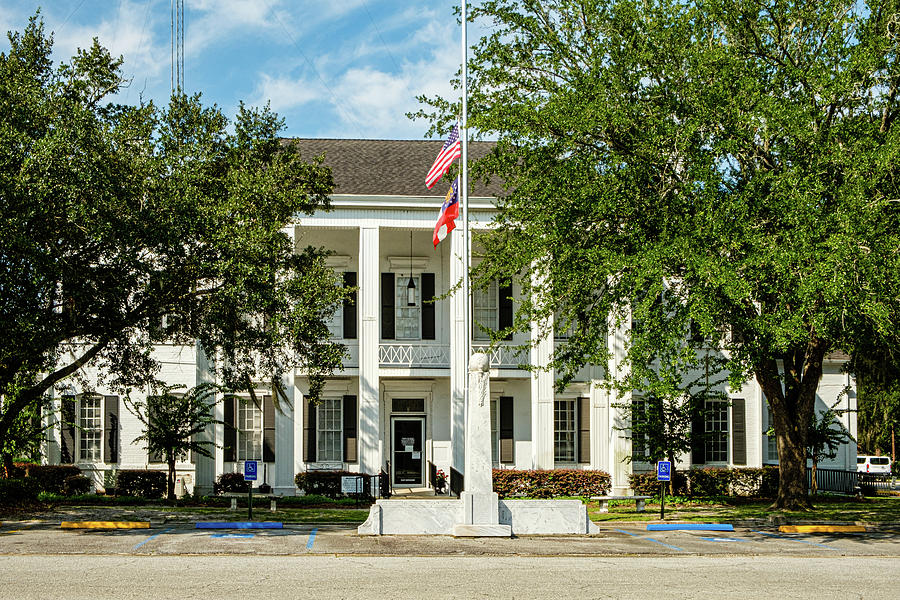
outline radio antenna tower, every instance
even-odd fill
[[[184,4],[183,0],[170,0],[171,53],[171,81],[172,93],[183,93],[184,87]]]

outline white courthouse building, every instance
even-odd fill
[[[298,247],[323,246],[334,252],[329,263],[349,286],[359,287],[354,301],[343,304],[330,325],[332,335],[349,349],[343,368],[328,380],[320,405],[310,405],[303,399],[309,385],[302,370],[287,374],[284,383],[291,403],[276,409],[266,388],[255,390],[264,402],[217,403],[215,417],[227,425],[216,425],[207,433],[216,443],[213,459],[197,456],[177,466],[187,488],[208,494],[220,473],[239,471],[243,460],[261,459],[260,476],[276,493],[295,494],[294,474],[318,468],[372,473],[387,470],[394,488],[428,488],[428,462],[449,473],[451,467],[464,471],[464,430],[465,336],[470,336],[474,352],[489,346],[481,330],[465,331],[462,294],[443,297],[463,274],[461,225],[434,249],[432,230],[448,186],[445,179],[429,192],[423,179],[440,147],[440,141],[298,140],[305,158],[324,153],[334,176],[333,210],[301,218],[286,229]],[[613,492],[625,492],[631,470],[651,467],[631,460],[632,444],[615,404],[630,400],[611,396],[601,381],[606,368],[617,369],[628,332],[611,333],[612,364],[586,367],[564,393],[555,392],[552,371],[520,369],[521,362],[545,365],[560,337],[543,339],[522,357],[512,347],[529,342],[526,332],[490,351],[491,425],[494,463],[497,468],[534,469],[601,469],[612,475]],[[64,393],[76,396],[76,403],[62,403],[77,427],[52,428],[44,457],[51,463],[75,462],[102,487],[104,473],[113,469],[166,468],[133,439],[141,434],[141,425],[118,396],[97,384],[89,395],[72,383]],[[769,425],[766,404],[759,386],[751,380],[708,416],[704,428],[712,434],[701,452],[686,456],[682,468],[690,466],[759,466],[777,462],[773,441],[763,434]],[[163,367],[160,379],[189,387],[212,379],[207,358],[193,346],[160,345],[154,350]],[[501,281],[473,298],[474,319],[497,329],[510,325],[519,288]],[[855,408],[853,380],[841,370],[842,358],[827,361],[817,404],[821,411],[841,397],[844,408]],[[494,217],[493,190],[475,189],[469,196],[470,228],[485,228]],[[827,466],[855,470],[855,445],[848,445]],[[845,425],[855,436],[857,417],[851,411],[842,416]],[[487,143],[470,143],[470,153],[477,157],[488,150]]]

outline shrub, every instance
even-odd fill
[[[33,480],[37,486],[38,491],[48,492],[61,494],[64,493],[67,478],[74,476],[82,475],[81,471],[77,466],[71,465],[47,465],[29,464],[24,466],[26,478]]]
[[[600,470],[578,470],[568,469],[546,470],[528,470],[494,469],[493,474],[493,489],[501,498],[521,496],[536,498],[549,498],[563,496],[594,496],[606,494],[610,488],[610,475]]]
[[[778,484],[778,466],[766,466],[761,468],[699,468],[688,471],[675,471],[675,496],[708,497],[734,496],[772,498],[777,494]],[[646,473],[635,473],[630,476],[630,485],[636,494],[656,496],[660,490],[655,471]]]
[[[648,472],[632,473],[629,478],[629,484],[635,495],[646,495],[655,497],[659,495],[660,487],[656,472]],[[688,475],[683,471],[676,470],[673,472],[674,482],[674,491],[675,495],[684,496],[688,496]],[[669,489],[667,485],[665,493],[669,494]]]
[[[21,507],[33,504],[38,501],[39,485],[37,481],[20,478],[14,479],[0,479],[0,506],[7,507]]]
[[[363,477],[363,488],[365,492],[358,495],[363,498],[370,497],[369,490],[371,490],[371,475],[344,471],[310,471],[297,473],[295,477],[295,484],[300,492],[305,495],[319,495],[334,499],[334,498],[347,497],[342,491],[342,477],[346,476]],[[356,497],[358,494],[349,494],[350,497]]]
[[[706,468],[691,468],[689,476],[689,496],[697,497],[728,496],[730,489],[730,484],[733,478],[733,470],[725,468],[717,468],[710,467]]]
[[[224,493],[231,493],[235,492],[242,493],[248,493],[251,482],[245,481],[242,473],[221,473],[218,477],[213,486],[214,494],[218,495]]]
[[[93,483],[89,478],[82,475],[73,475],[66,478],[63,492],[66,496],[83,495],[93,491]]]
[[[150,499],[155,499],[162,498],[166,490],[166,482],[167,474],[165,471],[153,470],[119,470],[117,480],[117,490],[119,495],[126,496],[135,496]]]

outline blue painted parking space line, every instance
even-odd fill
[[[196,529],[283,529],[283,523],[279,522],[198,522],[194,525]]]
[[[713,524],[692,523],[688,524],[647,524],[647,531],[675,531],[679,530],[694,531],[734,531],[733,525],[729,524]]]
[[[823,544],[808,541],[771,533],[755,530],[753,532],[764,536],[771,537],[788,541],[803,543],[809,545],[816,546],[835,551],[840,551],[839,549]]]
[[[640,536],[636,534],[626,531],[627,530],[615,529],[617,531],[636,538],[650,541],[665,547],[678,551],[684,551],[682,548],[662,542],[653,538],[649,537]]]
[[[306,546],[307,550],[312,549],[315,539],[315,537],[317,533],[317,528],[313,528],[311,532],[307,543]]]
[[[159,536],[174,530],[171,528],[165,530],[147,537],[147,538],[133,547],[133,551],[138,549],[148,542]]]
[[[238,538],[243,539],[252,538],[256,535],[252,533],[236,533],[238,534],[230,533],[217,533],[212,535],[209,537],[216,538]]]
[[[721,537],[701,537],[700,539],[707,541],[716,542],[748,542],[749,540],[739,538]]]

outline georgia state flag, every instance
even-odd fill
[[[458,178],[452,182],[451,188],[448,192],[442,205],[440,214],[434,229],[433,239],[433,243],[435,247],[455,228],[455,220],[459,215],[458,188]]]

